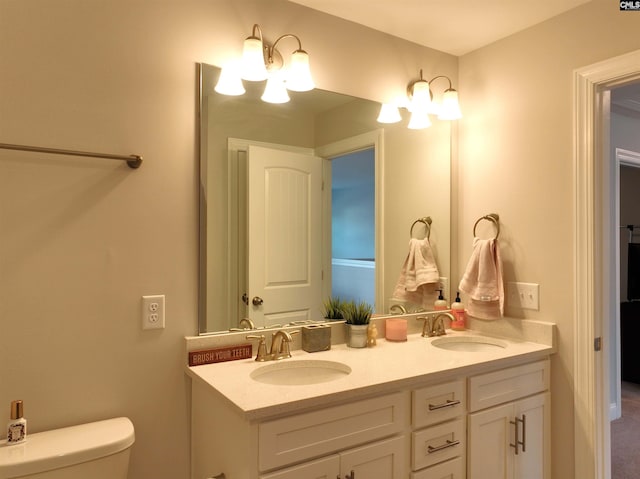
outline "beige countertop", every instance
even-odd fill
[[[446,379],[465,376],[544,358],[555,352],[554,343],[545,344],[519,339],[499,338],[505,347],[475,352],[446,350],[432,345],[434,338],[425,338],[418,334],[410,334],[406,342],[389,342],[382,337],[373,348],[350,348],[343,344],[334,344],[329,351],[310,353],[300,350],[292,351],[292,358],[277,362],[318,360],[335,361],[348,365],[351,369],[351,373],[334,380],[317,384],[297,385],[275,385],[262,383],[251,378],[251,373],[258,368],[270,365],[276,361],[258,362],[248,359],[185,368],[192,379],[212,388],[212,392],[227,401],[248,420],[257,420],[321,406],[327,406]],[[483,336],[478,331],[455,332],[447,330],[446,338],[461,336]]]

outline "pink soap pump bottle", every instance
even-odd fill
[[[451,306],[452,314],[455,320],[451,322],[451,330],[466,330],[465,312],[464,305],[463,305],[459,296],[459,292],[457,292],[456,297],[454,301]]]
[[[438,290],[439,291],[439,295],[437,299],[434,303],[434,310],[444,310],[448,309],[447,303],[443,295],[443,291],[442,289]]]

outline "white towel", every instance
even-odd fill
[[[436,300],[436,288],[440,277],[431,246],[428,239],[419,239],[411,238],[409,244],[409,251],[402,268],[393,296],[394,299],[406,301],[419,305],[427,309],[432,309],[434,301]]]
[[[471,316],[482,319],[498,319],[502,317],[504,309],[504,290],[502,274],[502,262],[497,239],[491,239],[485,240],[474,237],[473,246],[473,251],[468,263],[466,270],[459,285],[459,290],[467,294],[468,298],[467,305],[467,313]]]

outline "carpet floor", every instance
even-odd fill
[[[611,422],[611,451],[612,479],[640,479],[640,384],[622,382],[622,417]]]

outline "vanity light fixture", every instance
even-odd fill
[[[244,42],[242,58],[238,67],[231,65],[223,67],[215,91],[227,95],[240,95],[244,93],[241,79],[248,81],[267,81],[264,92],[261,98],[264,102],[277,103],[285,103],[289,101],[287,90],[300,92],[309,91],[315,88],[310,70],[308,53],[302,49],[301,42],[298,36],[289,33],[279,36],[272,45],[265,42],[259,24],[254,24],[252,33]],[[276,48],[279,42],[286,38],[293,38],[297,41],[298,47],[292,54],[288,65],[286,68],[284,58]]]
[[[443,120],[456,120],[462,117],[458,100],[458,93],[452,86],[451,80],[447,76],[439,75],[428,81],[424,80],[422,70],[420,70],[420,78],[410,83],[407,88],[407,92],[408,102],[406,107],[411,114],[408,128],[413,129],[421,129],[429,127],[432,123],[428,115],[437,115],[438,119]],[[401,119],[398,106],[386,103],[382,104],[377,121],[381,123],[392,123],[399,122]],[[444,79],[448,81],[448,87],[444,92],[439,103],[434,99],[431,86],[434,81],[440,79]]]

